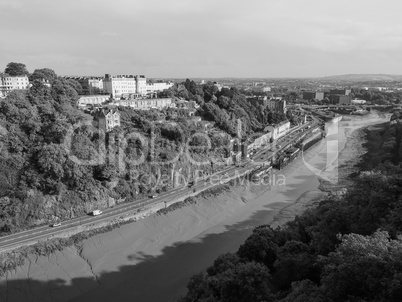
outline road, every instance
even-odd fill
[[[162,204],[166,201],[170,201],[185,197],[199,192],[229,181],[234,178],[249,172],[258,165],[268,161],[274,156],[275,152],[280,152],[284,147],[303,133],[297,134],[303,128],[305,133],[308,126],[315,126],[318,120],[313,120],[312,122],[293,128],[286,136],[279,138],[275,145],[282,144],[280,148],[277,148],[274,152],[265,150],[261,150],[254,155],[255,160],[248,160],[243,162],[239,167],[233,166],[227,167],[222,170],[211,175],[209,179],[198,179],[191,188],[184,186],[179,188],[175,188],[165,193],[158,195],[155,199],[146,198],[138,200],[134,203],[121,204],[109,209],[103,210],[103,214],[96,216],[83,216],[62,222],[62,225],[57,227],[49,227],[48,225],[37,227],[33,229],[19,232],[11,235],[0,237],[0,250],[6,250],[19,245],[29,244],[54,237],[73,230],[77,227],[89,225],[113,220],[127,214],[151,205]]]

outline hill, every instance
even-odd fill
[[[402,81],[402,75],[398,75],[378,74],[347,74],[343,75],[337,75],[324,77],[320,78],[323,80],[330,81],[337,81],[354,82],[358,82],[377,81],[381,82],[386,81]]]

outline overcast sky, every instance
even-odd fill
[[[157,77],[274,77],[321,76],[354,73],[377,73],[402,74],[402,2],[398,0],[334,0],[330,2],[324,0],[110,0],[0,0],[0,70],[4,70],[8,62],[24,62],[30,72],[37,68],[49,67],[61,75],[145,74],[148,78]]]

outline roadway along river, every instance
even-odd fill
[[[352,172],[348,167],[356,162],[356,158],[362,154],[361,135],[356,129],[389,120],[389,116],[371,114],[363,117],[357,116],[344,117],[338,124],[328,124],[328,133],[327,138],[319,142],[283,170],[275,172],[270,182],[258,185],[234,187],[224,194],[206,199],[194,205],[190,205],[165,215],[153,216],[138,222],[126,225],[111,232],[95,236],[85,241],[79,250],[72,248],[50,257],[34,257],[22,268],[7,274],[7,281],[0,279],[0,302],[5,292],[16,301],[53,301],[126,301],[145,302],[176,301],[178,296],[185,294],[187,284],[191,276],[207,268],[219,254],[230,252],[235,252],[249,235],[254,227],[272,222],[280,210],[298,201],[302,202],[309,198],[298,198],[309,192],[318,193],[319,177],[325,180],[334,181]]]

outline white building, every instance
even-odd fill
[[[112,105],[121,106],[126,106],[138,110],[160,109],[171,107],[175,107],[175,103],[172,103],[172,99],[170,98],[151,98],[149,99],[138,99],[120,100],[116,100],[116,101],[112,103]]]
[[[10,76],[6,74],[0,74],[0,97],[6,97],[11,91],[21,89],[28,89],[29,85],[29,80],[27,76]]]
[[[109,95],[91,95],[89,96],[83,96],[79,98],[78,102],[78,106],[80,107],[84,107],[90,105],[100,105],[107,101],[109,101],[110,97]]]
[[[351,99],[351,104],[365,104],[366,102],[366,100],[360,99],[353,99],[352,101]]]
[[[165,83],[161,82],[153,83],[147,83],[145,75],[122,75],[112,76],[106,73],[103,83],[104,90],[115,98],[119,99],[122,95],[127,94],[138,94],[143,96],[150,93],[154,93],[158,91],[162,91],[169,88],[173,86],[173,83]]]
[[[269,126],[265,128],[272,133],[272,139],[275,140],[276,140],[284,135],[289,131],[290,127],[290,122],[288,121],[283,121],[281,122],[275,126]]]
[[[136,86],[136,93],[142,95],[146,95],[147,93],[147,86],[146,79],[144,75],[139,75],[141,76],[135,76]]]
[[[169,82],[155,82],[157,83],[152,83],[146,84],[146,90],[147,94],[154,93],[160,91],[164,91],[162,90],[168,89],[173,86],[173,83]]]
[[[137,86],[136,79],[134,75],[123,75],[113,76],[113,78],[110,74],[106,74],[104,80],[104,89],[107,93],[111,94],[113,98],[120,98],[122,94],[127,94],[136,93],[137,91]]]

